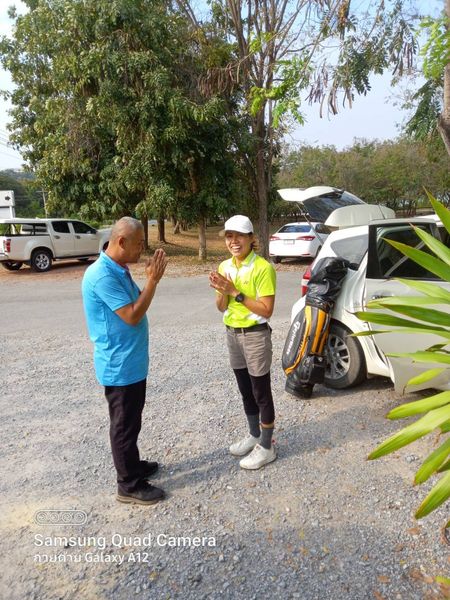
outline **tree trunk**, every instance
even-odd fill
[[[450,64],[447,64],[444,70],[444,86],[443,110],[438,122],[438,128],[449,156],[450,156]],[[450,0],[446,0],[445,7],[447,17],[450,18]],[[450,29],[447,25],[447,31]]]
[[[173,234],[175,235],[180,234],[180,222],[178,219],[174,225]]]
[[[149,243],[148,224],[148,215],[146,214],[141,216],[141,222],[143,226],[144,230],[145,240],[145,250],[148,251],[149,247]]]
[[[256,190],[258,201],[259,225],[259,253],[267,259],[269,256],[269,231],[267,215],[268,205],[268,193],[267,172],[268,166],[265,161],[264,124],[264,111],[260,112],[254,122],[254,134],[256,134],[257,141],[255,162],[256,176]]]
[[[207,258],[206,235],[206,221],[204,217],[200,217],[198,222],[199,234],[198,232],[199,244],[199,249],[198,258],[203,261]]]
[[[438,128],[448,154],[450,155],[450,64],[445,66],[444,73],[444,95],[443,110],[438,122]]]
[[[159,215],[158,220],[158,240],[156,240],[160,243],[167,243],[165,237],[165,222],[164,215]]]

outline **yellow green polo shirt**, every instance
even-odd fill
[[[225,277],[229,275],[236,288],[246,296],[256,300],[262,297],[275,295],[276,289],[276,272],[272,265],[266,260],[258,255],[252,250],[238,268],[234,257],[223,261],[219,266],[218,272]],[[235,301],[234,297],[230,296],[227,310],[224,312],[223,321],[226,325],[233,327],[249,327],[261,323],[267,322],[267,319],[252,312],[241,303]]]

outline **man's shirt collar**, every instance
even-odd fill
[[[122,266],[115,261],[110,257],[103,251],[102,251],[100,255],[100,259],[110,268],[111,268],[121,275],[130,275],[129,269],[128,266]]]

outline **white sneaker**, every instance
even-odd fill
[[[270,449],[266,449],[261,446],[257,444],[249,455],[240,461],[240,467],[244,469],[256,470],[269,463],[273,461],[277,458],[275,449],[273,444]]]
[[[243,456],[247,454],[254,449],[257,444],[259,443],[260,439],[249,434],[247,437],[231,445],[229,448],[230,453],[235,456]]]

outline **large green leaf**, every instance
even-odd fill
[[[450,470],[450,460],[448,460],[439,468],[437,472],[441,473],[442,472]]]
[[[417,235],[436,256],[438,258],[444,262],[448,265],[450,265],[450,250],[439,240],[433,236],[426,232],[421,229],[420,227],[414,226],[414,229]]]
[[[438,201],[425,189],[427,195],[434,210],[442,222],[447,231],[450,233],[450,210],[446,208],[443,204]]]
[[[368,322],[391,326],[406,327],[414,329],[432,330],[435,331],[437,327],[429,326],[419,323],[384,313],[379,313],[363,311],[358,311],[354,314],[361,320]],[[443,331],[447,331],[444,328]]]
[[[407,384],[409,386],[419,385],[427,382],[433,379],[442,372],[446,370],[445,368],[433,368],[435,369],[430,369],[410,379]]]
[[[433,309],[426,309],[422,307],[418,307],[400,304],[391,309],[399,313],[411,318],[423,321],[444,327],[448,327],[450,323],[450,313]]]
[[[450,437],[438,448],[428,456],[416,473],[414,480],[414,484],[420,484],[427,480],[445,461],[450,453]]]
[[[450,391],[444,391],[424,399],[404,404],[393,409],[387,414],[387,418],[392,419],[399,419],[430,411],[443,406],[450,404]]]
[[[385,240],[402,253],[410,258],[415,262],[436,275],[445,281],[450,281],[450,267],[439,259],[429,255],[429,254],[411,247],[403,243],[397,242],[390,240]]]
[[[440,426],[440,429],[441,433],[449,433],[450,431],[450,420],[448,421],[447,421]]]
[[[439,344],[434,344],[431,346],[425,349],[426,351],[433,352],[442,351],[448,353],[450,352],[446,350],[444,350],[444,348],[449,345],[446,343],[443,343]]]
[[[436,304],[447,304],[441,297],[421,296],[392,296],[390,297],[382,298],[374,300],[370,300],[367,304],[367,307],[371,309],[388,308],[395,307],[396,305],[425,306]],[[450,305],[450,295],[448,302]]]
[[[415,514],[416,519],[424,518],[444,502],[450,497],[450,471],[443,476],[433,488],[421,504]]]
[[[414,362],[426,362],[437,363],[450,364],[450,355],[446,353],[436,352],[419,351],[412,353],[389,353],[388,356],[393,357],[405,357],[413,359]]]
[[[362,337],[381,334],[384,333],[395,333],[408,334],[410,333],[415,334],[419,334],[421,333],[430,335],[431,334],[436,335],[442,337],[446,339],[450,339],[450,333],[440,328],[429,329],[427,328],[423,328],[419,327],[410,328],[402,327],[402,329],[378,330],[369,330],[361,332],[352,333],[350,337]],[[434,351],[438,348],[440,349],[448,345],[447,343],[443,344],[437,344],[432,346],[426,350]]]
[[[378,446],[374,451],[369,454],[368,459],[372,460],[393,452],[405,446],[431,432],[445,422],[450,418],[450,405],[446,405],[429,412],[414,423],[404,428],[392,436],[387,440]]]
[[[408,279],[398,278],[396,280],[407,286],[420,292],[428,296],[433,297],[440,297],[446,303],[450,303],[450,292],[441,286],[440,284]]]

